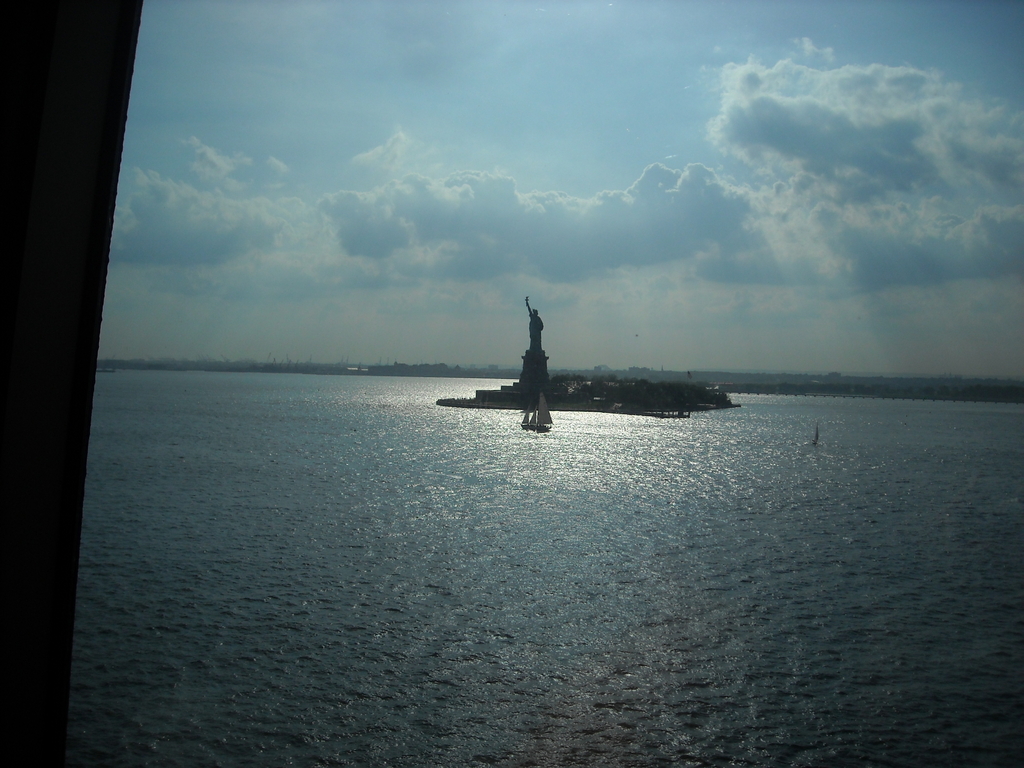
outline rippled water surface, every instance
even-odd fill
[[[677,421],[557,411],[551,434],[523,433],[514,413],[438,408],[434,400],[497,386],[495,381],[189,373],[119,372],[98,375],[81,552],[68,747],[68,765],[364,765],[368,766],[503,765],[1017,766],[1024,749],[1024,407],[959,403],[739,396],[742,408]],[[809,445],[817,421],[822,442]]]

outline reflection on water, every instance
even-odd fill
[[[557,765],[753,764],[758,765],[1009,765],[1023,750],[1022,512],[1024,409],[1014,406],[742,396],[743,408],[676,421],[557,411],[551,434],[523,433],[515,413],[437,408],[437,397],[466,396],[480,381],[122,372],[98,380],[83,536],[68,764]],[[815,421],[821,424],[821,443],[810,446]]]

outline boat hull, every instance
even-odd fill
[[[522,425],[522,429],[536,432],[541,433],[545,433],[551,431],[551,425],[523,424]]]

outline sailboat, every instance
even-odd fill
[[[815,430],[813,440],[812,438],[811,444],[816,446],[819,441],[819,434],[818,423],[816,422]]]
[[[528,430],[543,433],[550,431],[553,423],[543,392],[539,396],[537,405],[535,409],[528,406],[524,413],[523,421],[521,425],[524,430]]]

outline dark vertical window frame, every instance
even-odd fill
[[[8,19],[5,134],[8,140],[7,180],[14,199],[6,210],[8,245],[0,322],[0,352],[4,354],[2,452],[0,456],[3,527],[1,541],[4,576],[5,754],[33,765],[63,765],[82,504],[100,322],[118,175],[142,0],[52,0],[26,4]]]

